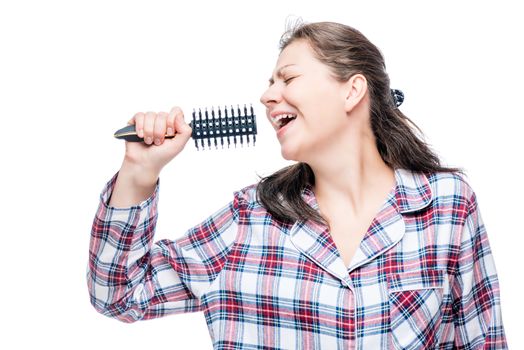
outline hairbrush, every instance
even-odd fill
[[[202,110],[193,110],[192,117],[192,121],[188,124],[192,129],[192,133],[191,137],[194,139],[197,150],[199,149],[198,139],[200,142],[200,147],[205,148],[206,139],[209,150],[212,145],[211,139],[214,139],[214,145],[217,150],[219,140],[223,149],[225,138],[229,149],[232,137],[235,148],[238,142],[243,147],[245,135],[247,145],[249,146],[251,135],[253,138],[253,147],[255,144],[257,131],[256,118],[251,105],[249,114],[245,104],[242,112],[240,106],[237,105],[236,112],[232,105],[229,110],[225,106],[222,111],[219,107],[216,112],[213,107],[209,112],[207,108],[202,112]],[[135,129],[135,125],[129,125],[115,132],[114,136],[119,139],[123,139],[130,142],[143,142],[143,138],[139,137]],[[165,138],[172,138],[176,136],[170,136],[166,135]],[[239,142],[236,138],[240,138]]]

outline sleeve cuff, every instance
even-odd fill
[[[117,211],[142,210],[153,204],[155,204],[158,200],[159,183],[160,179],[157,180],[155,188],[151,196],[139,203],[135,205],[127,207],[115,207],[108,205],[115,186],[116,180],[118,176],[118,171],[106,184],[103,189],[100,195],[100,199],[101,203],[105,208],[106,210]]]
[[[118,171],[106,184],[101,192],[99,205],[96,216],[98,220],[107,224],[116,225],[115,227],[119,227],[118,231],[124,230],[124,223],[130,224],[134,232],[133,236],[138,237],[144,232],[152,233],[156,222],[158,201],[159,181],[158,179],[155,188],[155,189],[150,197],[135,205],[127,207],[113,207],[108,204],[118,175]]]

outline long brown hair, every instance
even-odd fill
[[[359,31],[349,26],[331,22],[304,23],[300,22],[287,29],[280,39],[280,52],[296,40],[306,40],[314,51],[316,58],[328,66],[339,81],[346,81],[355,74],[362,74],[367,80],[370,99],[370,122],[380,156],[387,165],[394,169],[401,168],[423,173],[444,172],[455,172],[464,173],[463,169],[442,166],[439,158],[422,138],[424,134],[421,129],[398,109],[392,96],[389,77],[387,73],[384,59],[378,48],[373,44]],[[322,223],[326,223],[322,216],[305,202],[301,195],[305,188],[315,185],[314,173],[308,164],[300,162],[286,167],[266,177],[262,178],[257,186],[257,199],[276,220],[289,224],[297,220],[312,220]]]

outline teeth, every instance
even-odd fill
[[[288,114],[280,114],[282,115],[278,115],[275,119],[275,121],[278,121],[284,118],[292,118],[296,117],[296,115]]]
[[[292,114],[280,114],[273,118],[274,121],[276,125],[280,126],[279,127],[283,125],[282,119],[286,118],[287,119],[293,119],[297,117],[296,115]]]

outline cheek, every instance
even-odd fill
[[[337,123],[337,118],[333,117],[345,114],[344,107],[344,102],[340,95],[339,91],[331,84],[313,80],[309,81],[305,79],[298,81],[294,81],[286,90],[282,92],[282,96],[289,105],[297,110],[300,115],[302,115],[305,126],[314,128],[324,124],[333,125]]]
[[[282,92],[282,96],[283,100],[293,107],[298,108],[301,104],[300,100],[301,101],[303,101],[306,97],[306,96],[303,91],[300,91],[300,89],[288,89]]]

